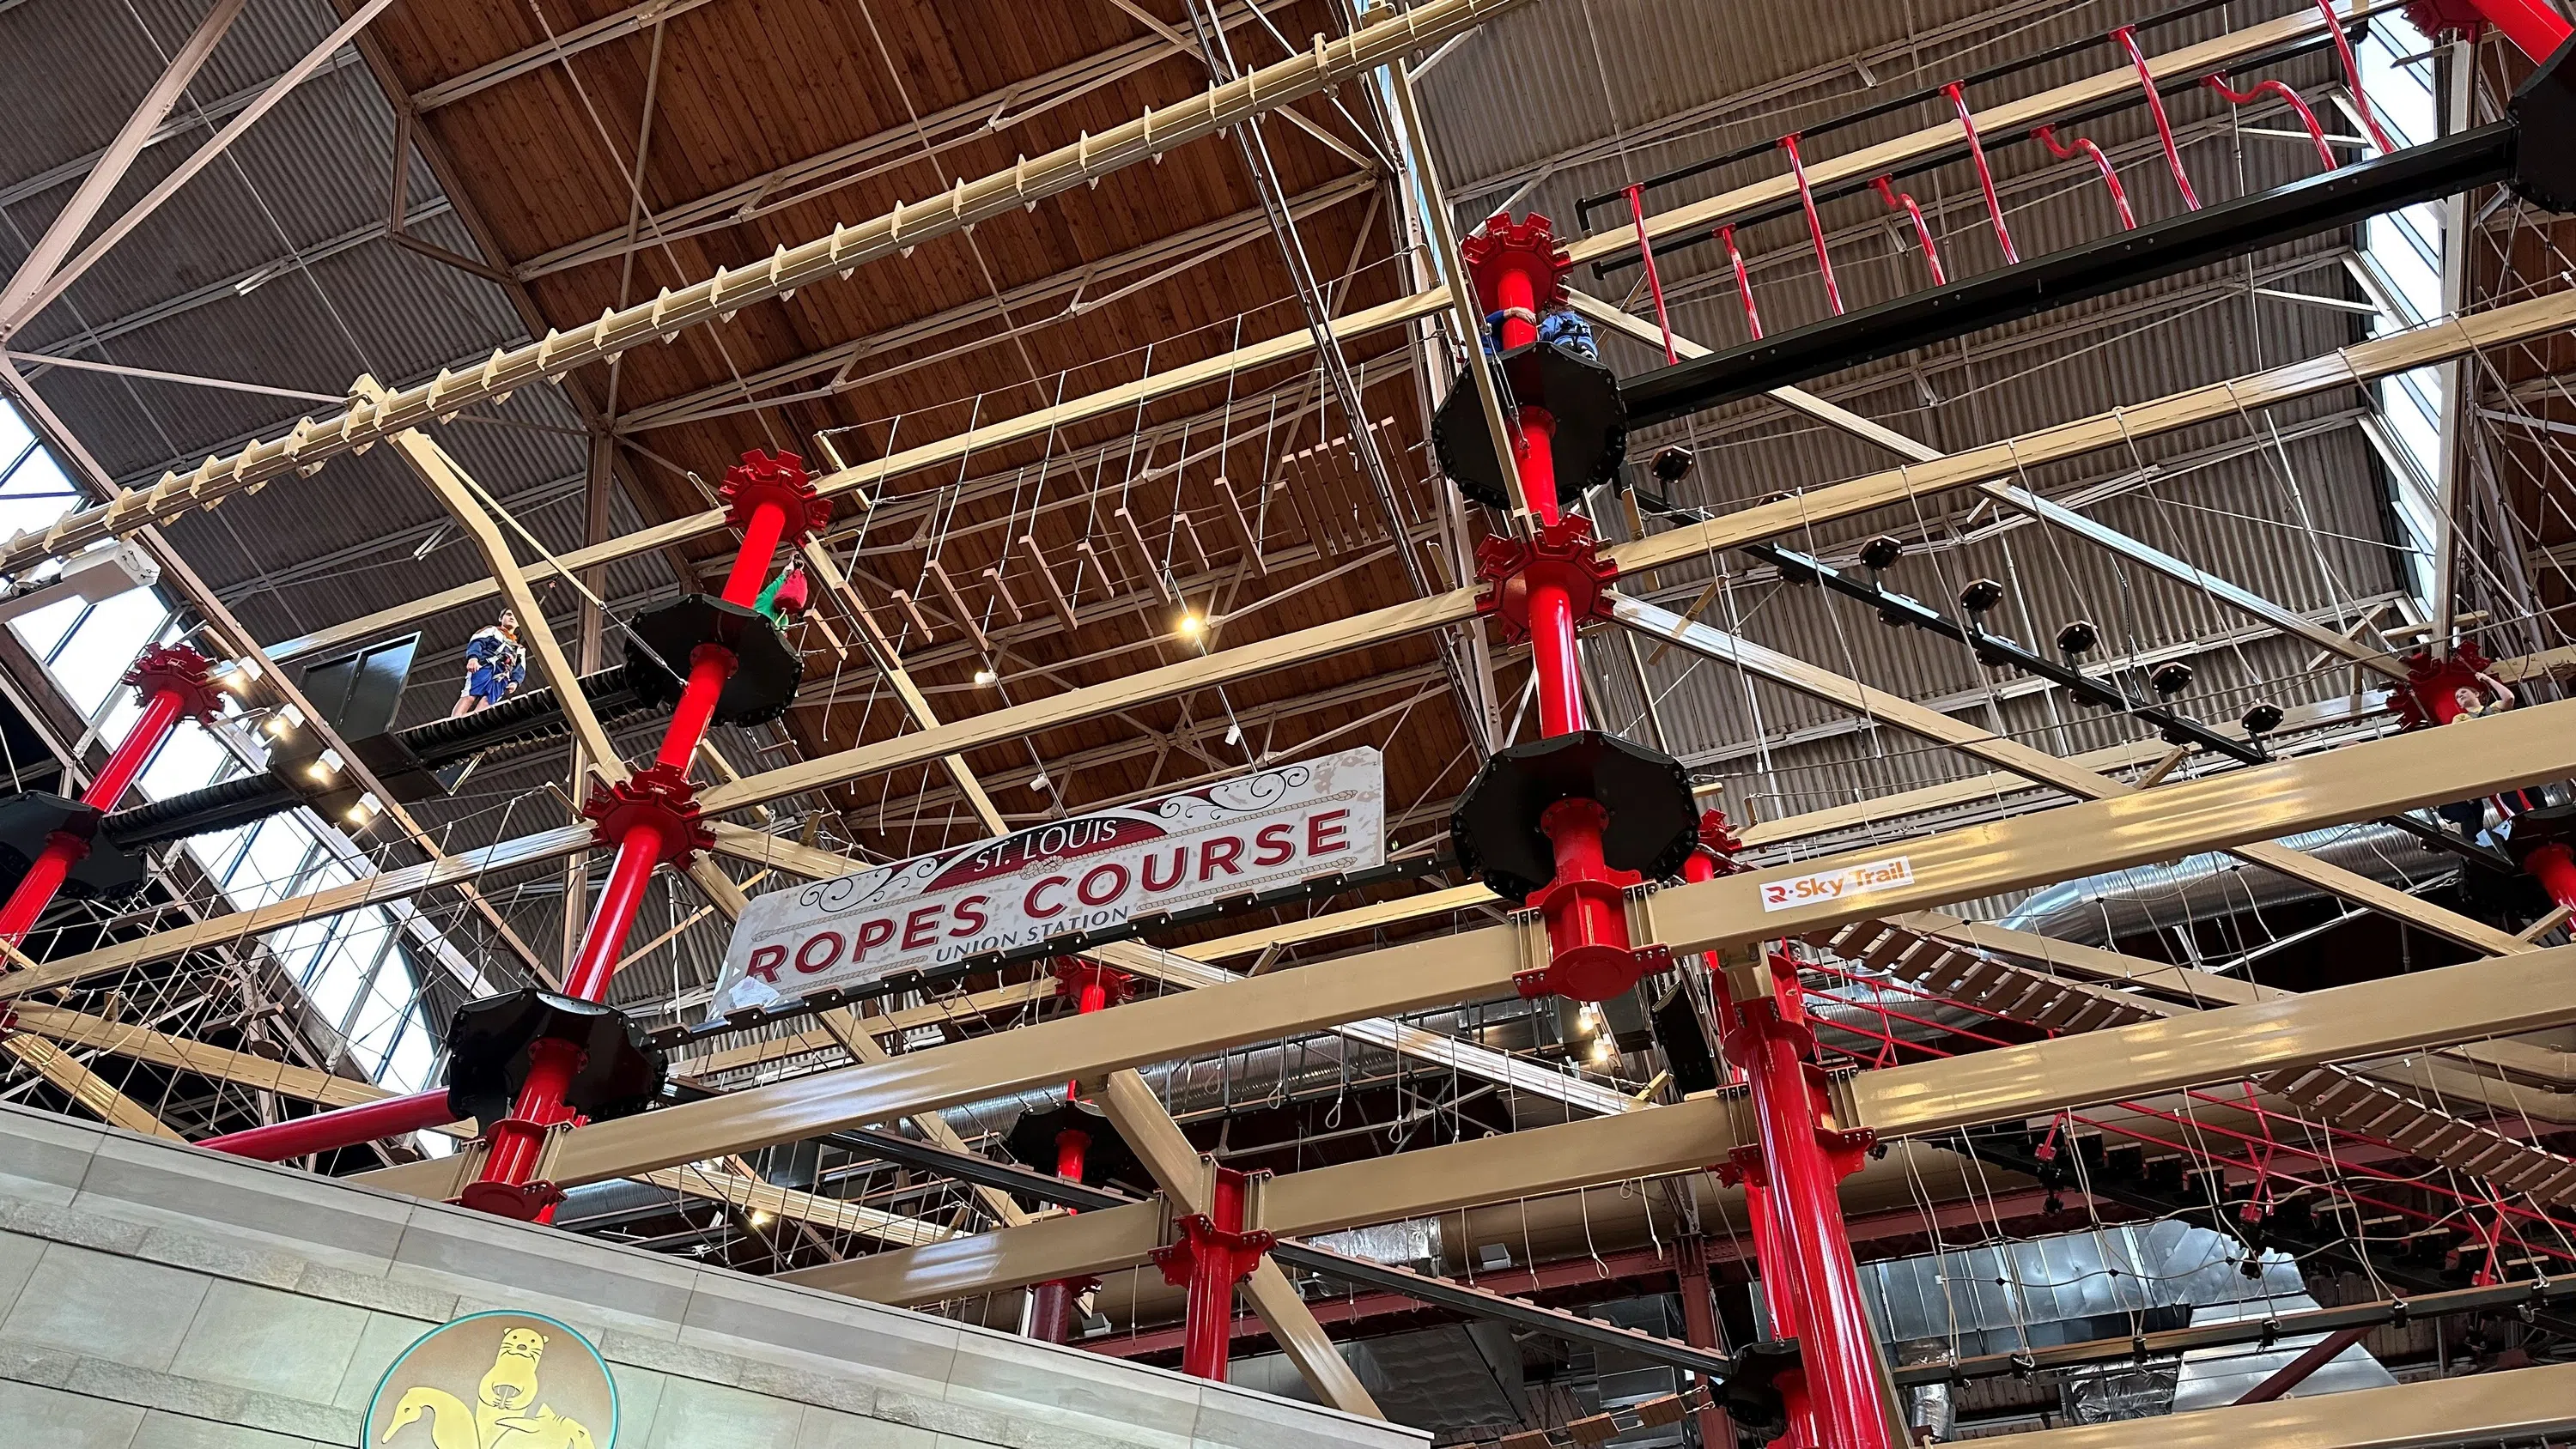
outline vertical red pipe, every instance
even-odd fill
[[[2524,859],[2524,869],[2542,884],[2557,905],[2576,913],[2576,853],[2564,842],[2551,842],[2531,851]]]
[[[653,872],[668,843],[661,828],[647,820],[633,820],[619,834],[609,879],[584,933],[580,951],[566,985],[566,994],[593,1003],[604,999]],[[492,1144],[478,1181],[522,1186],[532,1178],[548,1128],[571,1117],[563,1096],[585,1060],[577,1047],[550,1039],[531,1044],[531,1067],[508,1120],[487,1126]],[[705,734],[718,699],[737,662],[731,649],[709,642],[692,653],[691,672],[656,756],[657,763],[684,771]],[[763,500],[745,523],[743,541],[723,589],[724,601],[748,607],[754,602],[788,520],[783,505]]]
[[[1734,238],[1734,229],[1731,224],[1718,227],[1715,234],[1727,253],[1752,340],[1762,340],[1764,332],[1750,285],[1748,269]]]
[[[1654,256],[1653,242],[1647,228],[1642,207],[1642,185],[1632,184],[1626,188],[1645,278],[1648,284],[1662,338],[1664,353],[1668,366],[1678,361],[1665,297]]]
[[[2476,9],[2534,62],[2545,60],[2564,44],[2571,33],[2571,25],[2542,0],[2469,0]]]
[[[1032,1286],[1029,1336],[1040,1341],[1062,1343],[1069,1341],[1074,1301],[1080,1291],[1074,1279],[1048,1281]],[[1078,1130],[1064,1130],[1057,1135],[1055,1174],[1059,1179],[1079,1182],[1083,1176],[1090,1136]],[[1095,964],[1084,968],[1077,998],[1077,1015],[1087,1015],[1106,1008],[1107,992],[1104,970]],[[1078,1097],[1078,1083],[1067,1082],[1067,1101]]]
[[[1844,312],[1810,185],[1804,170],[1796,135],[1792,133],[1781,138],[1780,145],[1787,152],[1831,310],[1837,315]]]
[[[188,692],[177,687],[156,688],[145,700],[139,717],[82,796],[83,803],[103,813],[115,807],[157,748],[170,736],[188,705]],[[57,894],[71,867],[87,856],[88,840],[59,831],[54,833],[4,906],[0,906],[0,938],[13,948],[20,945]]]
[[[1221,1241],[1202,1241],[1192,1259],[1186,1288],[1183,1373],[1220,1383],[1226,1378],[1232,1326],[1234,1290],[1240,1276],[1237,1257],[1229,1245]],[[1220,1234],[1239,1234],[1243,1228],[1245,1179],[1240,1173],[1214,1172],[1209,1215],[1211,1226]]]
[[[2197,211],[2201,206],[2182,163],[2172,128],[2152,71],[2130,28],[2125,26],[2114,30],[2113,35],[2129,56],[2138,77],[2171,174],[2187,207]]]
[[[2019,258],[2008,228],[1972,111],[1965,99],[1961,83],[1953,82],[1944,87],[1966,136],[1984,200],[2006,264],[2018,264]]]

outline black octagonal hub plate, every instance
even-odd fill
[[[626,643],[628,686],[652,707],[667,708],[676,704],[688,678],[692,651],[701,643],[720,643],[734,651],[738,665],[720,695],[714,718],[720,723],[742,726],[764,723],[784,715],[801,683],[804,661],[767,618],[750,608],[701,593],[647,608],[632,621]]]
[[[1590,487],[1615,481],[1625,457],[1627,431],[1625,406],[1614,374],[1601,363],[1556,343],[1538,342],[1498,357],[1508,403],[1545,408],[1555,419],[1552,448],[1559,505],[1569,505]],[[1443,470],[1469,499],[1495,509],[1508,509],[1509,498],[1472,376],[1461,375],[1433,419],[1433,442]]]
[[[1081,1180],[1086,1186],[1101,1187],[1116,1183],[1150,1194],[1157,1187],[1141,1162],[1100,1108],[1086,1101],[1068,1101],[1046,1111],[1023,1111],[1007,1135],[1005,1145],[1015,1158],[1041,1172],[1053,1173],[1058,1165],[1058,1136],[1067,1129],[1082,1131],[1088,1137]]]
[[[13,890],[45,848],[52,833],[63,829],[90,839],[89,854],[72,866],[58,892],[59,899],[119,902],[139,892],[146,882],[147,860],[142,849],[123,850],[93,832],[100,812],[81,802],[47,792],[28,792],[0,801],[0,891]]]
[[[1462,866],[1505,897],[1519,903],[1546,886],[1555,876],[1553,845],[1538,825],[1547,807],[1569,798],[1593,799],[1605,807],[1609,819],[1603,834],[1603,859],[1613,868],[1637,872],[1648,880],[1676,875],[1697,840],[1697,816],[1687,775],[1680,763],[1645,746],[1604,732],[1585,730],[1508,748],[1487,759],[1453,813],[1452,840]]]
[[[645,1045],[643,1030],[614,1007],[529,988],[508,995],[477,999],[459,1008],[450,1026],[449,1098],[452,1110],[486,1128],[509,1113],[529,1072],[531,1044],[542,1039],[568,1040],[585,1051],[586,1059],[566,1093],[566,1102],[596,1122],[641,1112],[661,1091],[668,1066],[664,1054]]]

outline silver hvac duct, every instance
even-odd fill
[[[2314,886],[2213,851],[2169,863],[2113,871],[2054,886],[2033,894],[1998,922],[2005,927],[2085,945],[2104,946],[2115,940],[2317,897],[2321,892]],[[2457,862],[2390,824],[2367,822],[2288,836],[2278,843],[2388,886],[2411,890],[2456,872]]]

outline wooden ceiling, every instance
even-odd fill
[[[1189,95],[1209,82],[1180,0],[1031,6],[999,0],[706,0],[663,22],[421,110],[415,132],[450,192],[475,218],[495,262],[521,274],[535,327],[568,326],[996,170]],[[1228,139],[1201,143],[981,227],[569,378],[595,415],[627,418],[618,471],[648,519],[686,515],[745,448],[789,448],[815,460],[814,434],[828,429],[853,463],[1302,328],[1303,314],[1243,153]],[[964,468],[895,479],[870,515],[845,502],[834,531],[861,595],[946,717],[1113,678],[1197,648],[1174,629],[1181,611],[1225,615],[1228,645],[1398,602],[1410,594],[1383,512],[1352,465],[1341,410],[1318,408],[1311,364],[1292,362],[967,459]],[[1429,641],[1347,655],[1215,694],[1136,709],[973,758],[1006,813],[1044,815],[1050,799],[1021,786],[1041,756],[1070,807],[1242,768],[1251,749],[1292,758],[1306,740],[1385,743],[1397,808],[1454,794],[1472,766]],[[1328,194],[1299,224],[1312,265],[1342,312],[1414,291],[1375,169],[1370,102],[1357,89],[1300,104],[1310,130],[1273,120],[1265,138],[1286,195]],[[625,9],[622,0],[411,0],[375,25],[380,65],[413,97]],[[808,751],[896,733],[900,717],[861,657],[837,655],[809,626],[809,684],[792,726]],[[1391,330],[1351,345],[1410,517],[1438,517],[1402,335]],[[846,800],[898,852],[982,831],[947,808],[944,776],[860,782]],[[1238,1],[1228,9],[1233,53],[1245,69],[1279,59],[1283,47]],[[1288,38],[1344,28],[1328,0],[1272,0],[1273,21]],[[1180,261],[1082,277],[1083,270],[1178,236]],[[917,335],[799,376],[799,361],[909,326]],[[1250,564],[1235,509],[1258,531],[1268,570]],[[1320,692],[1328,701],[1268,722],[1271,706]],[[1182,601],[1163,595],[1141,551],[1182,583]],[[1113,51],[1125,60],[1068,80],[1068,68]],[[649,219],[712,197],[713,217]],[[1241,745],[1224,746],[1228,705],[1245,724]],[[1052,592],[1068,594],[1081,623],[1064,628]],[[1165,427],[1233,406],[1233,420]],[[942,574],[978,627],[960,623]],[[754,195],[782,167],[802,174]]]

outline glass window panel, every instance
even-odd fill
[[[186,725],[174,732],[139,778],[138,785],[146,798],[158,801],[212,784],[232,758],[219,737],[209,729]]]
[[[84,499],[47,450],[40,448],[19,465],[0,492],[0,536],[19,531],[44,527]],[[25,445],[23,434],[14,444],[5,437],[7,429],[0,429],[0,468],[17,459]]]
[[[343,1021],[360,988],[362,968],[352,969],[340,955],[333,953],[325,956],[325,963],[306,985],[308,998],[325,1023],[335,1031]]]
[[[243,826],[216,833],[190,837],[186,842],[186,848],[208,875],[220,879],[233,862],[238,851],[250,835],[254,827]]]
[[[287,817],[274,817],[260,824],[252,843],[226,881],[226,892],[237,908],[248,909],[280,899],[287,893],[311,846],[310,836],[301,825]]]
[[[139,652],[162,627],[170,615],[152,590],[132,590],[98,604],[49,661],[57,680],[67,695],[84,714],[96,710],[130,667]]]
[[[371,990],[359,1010],[351,1035],[351,1051],[362,1067],[372,1076],[384,1065],[387,1052],[406,1017],[408,990],[401,992],[405,1000],[396,1002],[381,980],[376,990]],[[389,966],[388,974],[399,984],[408,985],[398,966]]]
[[[61,642],[64,636],[83,615],[88,606],[87,601],[75,596],[49,604],[11,622],[11,626],[30,653],[41,659],[49,657]]]
[[[415,1012],[408,1016],[401,1034],[388,1054],[378,1079],[380,1084],[401,1092],[417,1092],[430,1085],[436,1055],[428,1030]]]

